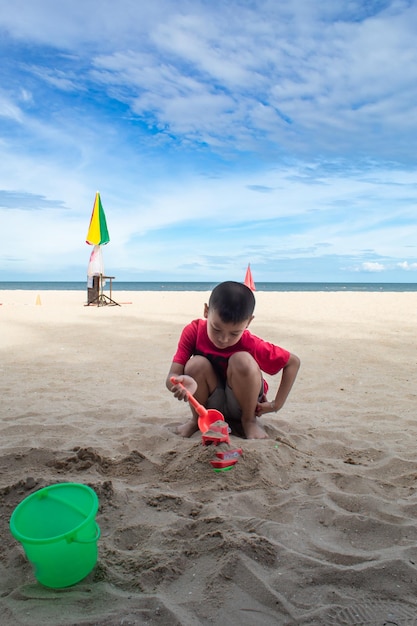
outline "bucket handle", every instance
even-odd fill
[[[96,533],[94,538],[90,539],[77,539],[76,536],[68,537],[67,541],[69,542],[67,543],[75,542],[83,544],[87,544],[97,542],[100,537],[101,532],[100,528],[96,522],[95,523]]]

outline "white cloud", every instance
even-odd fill
[[[7,118],[14,121],[14,122],[21,123],[23,118],[23,115],[21,110],[12,99],[3,94],[0,93],[0,117]]]
[[[407,271],[417,271],[417,262],[415,263],[410,263],[406,261],[405,261],[397,264],[399,268],[400,268]]]
[[[365,262],[361,264],[360,270],[367,272],[381,272],[385,270],[386,269],[385,265],[382,264],[378,262]]]

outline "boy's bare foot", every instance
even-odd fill
[[[267,434],[257,421],[251,421],[244,425],[244,431],[247,439],[267,439],[269,438]]]
[[[191,419],[184,424],[183,424],[177,428],[177,434],[185,438],[187,438],[191,437],[194,433],[198,431],[198,425],[195,420]]]

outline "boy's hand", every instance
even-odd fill
[[[185,375],[181,375],[179,376],[175,376],[176,383],[181,383],[181,385],[177,384],[172,384],[171,391],[178,400],[182,400],[187,401],[188,397],[187,395],[187,391],[192,395],[194,395],[197,388],[197,383],[192,377]],[[183,385],[183,387],[180,386]]]
[[[260,401],[257,405],[255,413],[258,416],[266,413],[277,412],[282,408],[286,400],[296,378],[300,364],[300,360],[296,355],[291,353],[287,364],[284,368],[282,374],[280,385],[274,401],[269,402],[264,394]]]
[[[256,408],[255,413],[257,417],[259,417],[264,414],[274,412],[278,411],[277,410],[276,406],[275,408],[275,403],[273,402],[268,401],[265,395],[261,398],[262,402],[258,402]]]

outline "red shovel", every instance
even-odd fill
[[[187,390],[185,386],[174,377],[170,377],[170,382],[175,385],[179,386],[186,391],[188,401],[195,409],[198,415],[198,426],[203,435],[203,443],[220,443],[224,442],[229,443],[228,426],[224,419],[223,413],[215,409],[207,409],[197,401],[191,393]],[[205,433],[210,430],[214,433],[219,433],[219,436],[205,436]],[[225,425],[220,427],[212,426],[214,423],[219,421],[223,421]]]

